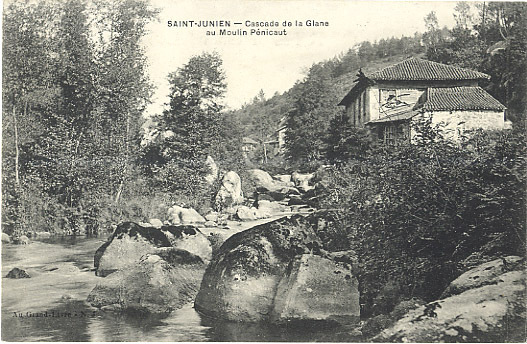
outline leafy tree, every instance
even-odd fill
[[[169,75],[169,80],[171,84],[170,99],[167,110],[157,117],[155,127],[156,139],[146,147],[147,154],[143,161],[156,162],[150,169],[155,180],[166,189],[191,197],[198,198],[206,192],[203,176],[208,172],[203,164],[208,154],[217,160],[221,160],[230,154],[239,155],[241,138],[232,137],[233,133],[227,131],[226,123],[228,119],[223,112],[224,107],[221,101],[226,88],[224,73],[220,56],[216,53],[205,53],[193,57],[185,65]]]
[[[102,1],[96,3],[97,13],[104,14],[96,21],[101,33],[98,40],[97,63],[98,71],[98,101],[94,120],[97,127],[95,140],[99,143],[99,156],[103,155],[107,161],[111,161],[111,168],[106,169],[104,179],[107,183],[108,192],[113,193],[115,202],[119,201],[127,183],[131,180],[132,166],[135,156],[133,152],[138,151],[143,132],[141,128],[143,122],[142,115],[149,102],[152,90],[152,86],[149,81],[146,69],[147,63],[144,49],[141,44],[141,40],[146,33],[146,24],[155,18],[158,12],[148,7],[148,2],[141,0],[129,0],[125,1]]]
[[[294,104],[295,108],[287,115],[286,148],[286,156],[289,161],[300,166],[307,166],[318,163],[323,158],[324,144],[324,140],[328,127],[329,122],[338,110],[336,106],[338,97],[330,91],[333,87],[331,75],[332,70],[325,65],[320,64],[312,66],[300,89],[300,93],[297,98]]]
[[[526,87],[527,79],[526,73],[527,67],[526,52],[527,46],[527,22],[526,18],[527,8],[526,3],[502,2],[491,2],[477,5],[479,12],[475,18],[470,18],[468,4],[460,4],[456,7],[457,11],[454,15],[458,23],[449,33],[448,38],[441,37],[437,40],[428,42],[427,58],[438,62],[457,65],[483,71],[491,76],[490,84],[485,87],[489,92],[508,107],[508,118],[517,125],[525,127],[526,101],[524,95],[527,91]],[[468,26],[473,23],[472,27]]]
[[[3,14],[3,88],[2,163],[3,221],[5,230],[19,233],[23,228],[19,220],[24,206],[27,185],[26,178],[30,172],[27,167],[36,140],[43,132],[42,115],[48,113],[56,106],[59,90],[56,84],[54,74],[56,66],[54,56],[55,46],[54,41],[55,23],[46,19],[57,15],[57,9],[45,3],[27,4],[11,2]]]
[[[366,129],[356,127],[352,124],[348,115],[344,114],[335,116],[335,118],[331,120],[326,140],[326,145],[327,149],[325,153],[327,159],[330,163],[339,165],[345,163],[353,159],[359,160],[364,158],[372,143],[371,140],[371,136]]]

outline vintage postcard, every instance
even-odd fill
[[[527,2],[283,0],[4,0],[2,18],[2,74],[1,341],[10,342],[522,342],[526,340],[525,267],[527,152],[526,142]]]

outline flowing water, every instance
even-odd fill
[[[201,317],[189,304],[165,317],[143,316],[100,311],[90,306],[85,300],[99,278],[94,275],[93,266],[93,256],[96,249],[104,242],[105,238],[60,237],[41,241],[35,241],[28,245],[2,245],[2,277],[6,275],[12,268],[17,267],[26,270],[32,278],[18,279],[2,278],[1,340],[6,341],[135,341],[327,341],[359,341],[360,337],[350,337],[351,328],[328,329],[302,326],[286,326],[278,327],[264,324],[252,325],[224,322]]]

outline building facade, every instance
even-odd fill
[[[502,129],[506,128],[505,117],[506,107],[480,87],[478,83],[491,77],[486,74],[454,66],[442,64],[417,58],[411,58],[368,75],[359,72],[357,80],[352,88],[339,104],[345,106],[347,114],[355,126],[368,128],[378,140],[387,144],[395,144],[406,141],[410,142],[415,133],[410,123],[420,117],[431,118],[432,124],[441,124],[446,137],[457,138],[465,132],[475,129]]]

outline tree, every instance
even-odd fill
[[[333,85],[333,81],[331,77],[332,69],[329,65],[318,64],[311,67],[307,77],[301,85],[299,94],[294,103],[295,108],[287,115],[286,148],[286,158],[294,164],[305,167],[319,162],[323,159],[324,145],[324,138],[327,132],[329,121],[338,112],[336,92],[332,92]]]
[[[215,157],[225,142],[223,125],[224,117],[222,111],[224,107],[221,101],[226,89],[225,78],[220,56],[216,53],[205,53],[201,55],[192,57],[187,64],[169,75],[169,79],[171,86],[169,107],[160,115],[155,118],[155,127],[156,139],[146,148],[150,151],[148,160],[157,161],[157,166],[152,166],[152,174],[157,181],[167,189],[184,194],[190,197],[200,195],[204,187],[203,175],[207,172],[204,166],[204,162],[208,154]]]
[[[110,193],[117,194],[119,183],[127,173],[125,168],[133,159],[132,143],[139,142],[141,117],[151,91],[146,79],[144,53],[140,46],[140,38],[145,35],[144,25],[153,17],[144,0],[115,1],[110,4],[68,0],[62,3],[36,2],[12,2],[4,11],[3,78],[3,106],[4,110],[3,143],[3,196],[4,217],[26,232],[36,227],[54,231],[52,222],[60,221],[60,229],[78,230],[77,220],[87,206],[96,216],[98,210],[106,208],[93,204],[103,202]]]
[[[104,155],[106,160],[111,162],[111,167],[107,169],[104,180],[108,181],[107,190],[114,195],[114,200],[117,204],[125,188],[126,182],[130,180],[134,156],[133,152],[139,149],[142,133],[141,127],[143,123],[142,115],[149,102],[152,91],[152,86],[149,81],[146,69],[147,63],[144,50],[141,44],[141,40],[146,33],[146,24],[157,16],[157,12],[148,6],[148,2],[141,0],[129,0],[125,1],[100,1],[96,3],[97,14],[101,14],[97,21],[100,34],[97,44],[98,48],[97,54],[98,78],[98,93],[99,99],[94,120],[97,127],[97,136],[93,138],[99,143],[99,156]]]
[[[46,3],[26,4],[11,2],[3,13],[3,88],[2,163],[3,221],[7,228],[18,234],[23,228],[19,220],[22,213],[25,192],[27,188],[26,177],[31,174],[26,167],[37,138],[42,134],[42,115],[48,113],[58,104],[59,92],[54,75],[56,65],[54,57],[55,47],[54,38],[56,23],[46,19],[57,16],[58,9]]]
[[[366,129],[356,127],[352,124],[348,115],[346,114],[334,116],[336,117],[331,120],[327,136],[325,140],[326,147],[326,158],[330,163],[338,165],[346,163],[352,159],[359,160],[364,158],[371,144],[371,136]]]
[[[508,118],[517,125],[525,126],[526,102],[525,98],[527,79],[527,60],[525,52],[527,48],[527,7],[526,3],[492,2],[490,3],[476,4],[480,11],[476,18],[469,18],[469,9],[466,4],[456,6],[457,12],[454,16],[459,23],[449,33],[449,39],[441,39],[434,41],[429,41],[427,56],[430,60],[448,64],[453,64],[482,71],[490,75],[491,79],[489,85],[484,85],[488,91],[508,108]],[[432,18],[428,16],[425,21],[433,22]],[[430,30],[434,29],[436,25],[429,24]],[[474,23],[473,27],[469,27],[470,19]]]
[[[472,26],[472,21],[473,17],[471,13],[471,8],[470,3],[463,1],[459,1],[461,2],[457,2],[456,6],[454,9],[455,11],[454,16],[456,23],[456,27],[463,29],[470,29]]]

